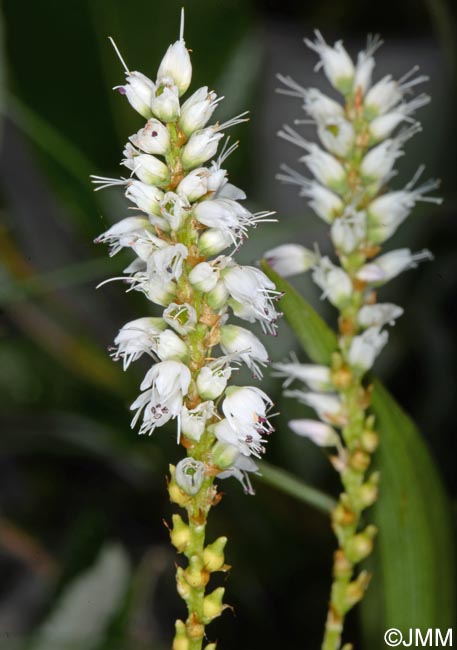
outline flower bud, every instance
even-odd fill
[[[204,569],[202,561],[197,555],[194,555],[190,558],[188,567],[184,571],[185,578],[189,585],[194,588],[198,588],[203,587],[208,583],[209,579],[209,572],[205,569]]]
[[[368,526],[364,531],[353,536],[352,538],[348,539],[345,545],[345,551],[349,560],[354,563],[358,563],[367,557],[373,551],[373,538],[376,533],[376,528],[373,526]]]
[[[204,231],[200,237],[198,245],[201,255],[208,256],[216,255],[234,243],[228,232],[215,228],[209,228]]]
[[[308,249],[298,244],[284,244],[269,250],[264,253],[264,257],[269,266],[282,277],[287,277],[305,272],[312,267],[316,260],[316,255]]]
[[[225,283],[221,280],[219,280],[213,289],[207,295],[206,299],[208,304],[212,309],[217,311],[221,309],[225,306],[228,300],[229,296]]]
[[[352,282],[348,274],[342,269],[332,263],[328,257],[323,257],[315,267],[312,275],[314,282],[323,290],[323,296],[327,297],[332,304],[340,309],[346,306],[352,295],[353,289]]]
[[[319,65],[323,67],[324,72],[331,84],[338,90],[344,94],[351,92],[352,88],[355,71],[354,65],[350,57],[344,47],[342,41],[337,41],[332,47],[327,44],[318,30],[315,30],[316,39],[315,42],[305,38],[305,44],[310,48],[317,52],[321,60]]]
[[[175,477],[176,468],[173,465],[169,465],[170,477],[168,484],[168,491],[171,502],[176,504],[180,506],[185,506],[189,501],[189,496],[177,485]]]
[[[165,155],[169,152],[170,144],[169,131],[159,120],[152,118],[147,121],[147,122],[145,127],[141,129],[134,135],[130,137],[130,140],[135,147],[137,147],[147,154]]]
[[[348,610],[356,604],[362,599],[367,588],[370,580],[370,576],[367,571],[362,571],[357,578],[353,581],[346,587],[345,600],[345,607],[346,611]]]
[[[184,570],[182,567],[177,567],[176,575],[177,589],[178,593],[182,599],[187,601],[190,596],[191,596],[192,590],[190,586],[186,580]]]
[[[166,185],[170,180],[168,167],[161,161],[157,158],[151,155],[138,153],[134,148],[127,147],[124,152],[127,157],[121,162],[136,175],[140,181],[149,185]]]
[[[369,482],[367,482],[360,486],[359,491],[359,499],[363,507],[368,507],[372,505],[376,502],[378,495],[378,487]]]
[[[290,429],[295,433],[300,436],[308,438],[317,445],[321,447],[331,447],[339,444],[339,438],[335,430],[327,424],[316,420],[302,419],[300,420],[291,420],[288,424]]]
[[[211,572],[215,572],[221,570],[225,562],[224,549],[227,542],[227,537],[219,537],[215,542],[205,547],[203,554],[204,566]]]
[[[181,114],[179,122],[182,131],[189,137],[195,131],[201,129],[206,125],[220,100],[217,99],[217,95],[213,92],[208,92],[207,86],[199,89],[188,99],[184,103],[181,108]]]
[[[167,329],[159,335],[157,349],[157,353],[161,360],[181,360],[183,361],[187,359],[189,355],[189,350],[187,346],[181,338],[171,330]]]
[[[369,429],[367,429],[362,432],[361,437],[361,444],[364,450],[372,454],[377,448],[379,444],[379,438],[378,434],[374,431]]]
[[[170,531],[170,537],[172,543],[179,552],[184,552],[188,545],[190,540],[190,530],[188,525],[184,522],[179,514],[173,514],[172,517],[173,527]]]
[[[185,46],[184,40],[180,39],[169,47],[160,64],[157,75],[158,81],[171,79],[176,87],[180,96],[186,92],[190,85],[192,74],[192,67],[188,50]]]
[[[161,84],[156,89],[151,100],[151,109],[156,118],[164,122],[174,122],[178,117],[180,112],[180,108],[178,92],[178,88],[173,85],[167,85]]]
[[[349,461],[350,467],[356,471],[361,472],[365,472],[368,468],[370,464],[371,460],[370,455],[363,451],[359,449],[351,454]]]
[[[128,199],[137,205],[139,209],[149,214],[160,216],[160,203],[164,197],[163,192],[153,185],[146,184],[140,181],[133,180],[128,182],[125,194]]]
[[[217,467],[223,470],[228,468],[232,466],[238,457],[240,453],[237,447],[228,443],[221,441],[217,441],[212,450],[212,454],[214,463]]]
[[[152,114],[151,109],[151,102],[155,87],[154,83],[148,78],[140,72],[132,72],[127,75],[127,82],[125,86],[120,86],[117,88],[120,93],[126,96],[131,106],[146,119],[150,118]]]
[[[196,131],[192,134],[182,151],[181,159],[184,170],[199,167],[216,154],[219,142],[224,135],[215,131],[213,127],[208,127],[204,129]]]
[[[197,168],[187,174],[179,184],[176,190],[177,194],[186,198],[191,203],[206,195],[208,191],[208,170],[205,168]]]
[[[203,484],[205,476],[205,465],[201,462],[189,457],[184,459],[183,459],[177,464],[175,474],[176,482],[183,491],[190,496],[196,495],[200,490]]]
[[[189,280],[196,290],[206,293],[214,289],[218,281],[219,274],[218,270],[206,262],[201,262],[195,266],[189,274]]]
[[[354,337],[349,348],[348,359],[351,366],[362,372],[364,372],[371,368],[376,358],[382,349],[386,345],[388,338],[388,332],[382,331],[377,327],[370,327],[361,334]]]
[[[364,212],[353,212],[336,219],[333,223],[331,229],[331,237],[334,245],[337,250],[345,254],[349,254],[356,250],[366,238],[366,216]]]
[[[190,642],[188,638],[186,626],[181,620],[177,620],[175,626],[175,636],[173,642],[172,650],[190,650]]]
[[[216,618],[221,614],[224,608],[222,601],[225,592],[225,588],[219,587],[212,591],[209,595],[205,596],[203,603],[203,615],[205,623],[209,623]]]

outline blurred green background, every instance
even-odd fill
[[[122,148],[129,135],[139,129],[143,121],[112,88],[123,80],[123,71],[106,37],[113,36],[130,67],[153,77],[166,46],[177,37],[180,6],[186,7],[186,43],[193,52],[194,88],[205,84],[226,96],[217,116],[223,119],[249,107],[252,120],[235,131],[242,144],[228,162],[232,182],[246,189],[252,209],[276,209],[280,223],[257,229],[241,252],[241,261],[252,264],[266,248],[292,240],[329,249],[325,228],[293,191],[273,180],[280,162],[294,164],[298,153],[275,136],[282,123],[301,116],[299,103],[275,93],[275,73],[292,74],[302,85],[326,85],[314,72],[315,56],[301,41],[317,26],[329,40],[342,38],[353,55],[364,46],[366,33],[380,33],[386,42],[377,56],[376,76],[391,73],[399,77],[417,63],[431,79],[426,88],[434,100],[419,114],[425,130],[409,144],[394,185],[401,188],[422,161],[427,165],[426,175],[442,177],[443,207],[420,206],[388,246],[431,247],[436,260],[398,279],[382,295],[407,307],[376,370],[396,397],[414,417],[433,451],[448,491],[455,498],[457,487],[454,447],[457,372],[455,347],[457,263],[456,248],[456,15],[451,0],[387,0],[377,3],[355,0],[216,0],[159,1],[129,0],[4,0],[2,7],[0,239],[0,649],[64,650],[52,636],[62,626],[75,641],[70,650],[164,650],[170,647],[173,621],[184,612],[174,588],[174,556],[163,521],[173,512],[164,487],[167,465],[180,457],[171,426],[146,439],[130,431],[128,405],[137,393],[144,366],[131,367],[125,376],[106,351],[121,324],[146,313],[144,299],[111,284],[95,292],[97,282],[120,273],[128,257],[107,258],[106,250],[91,244],[96,235],[125,214],[126,202],[116,190],[93,194],[88,174],[118,175]],[[256,480],[257,496],[245,497],[236,481],[223,483],[224,499],[211,516],[210,536],[229,535],[228,562],[234,567],[227,582],[228,601],[235,607],[211,627],[210,638],[221,638],[220,649],[318,648],[326,607],[333,540],[326,515]],[[279,384],[266,376],[264,385],[276,398],[281,415],[268,447],[268,460],[328,492],[336,492],[338,483],[321,452],[288,431],[287,420],[304,412],[292,402],[281,400]],[[278,340],[269,341],[272,359],[279,360],[297,343],[284,323]],[[320,310],[325,310],[315,289],[302,279],[295,283]],[[357,616],[351,615],[348,625],[352,638],[360,638]],[[365,650],[385,647],[373,639]]]

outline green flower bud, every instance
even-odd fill
[[[232,466],[234,462],[239,455],[239,451],[237,447],[221,441],[218,441],[214,446],[212,450],[214,464],[221,469],[226,469]]]
[[[225,591],[225,589],[221,587],[217,588],[210,594],[205,597],[203,603],[203,614],[205,623],[208,623],[219,616],[222,612],[224,608],[224,605],[222,601]]]
[[[185,624],[181,620],[177,620],[175,624],[175,637],[173,643],[172,650],[189,650],[190,646],[189,640],[187,636],[187,632]]]
[[[178,566],[176,574],[177,589],[178,593],[183,600],[187,601],[191,594],[192,590],[186,579],[184,569]]]
[[[190,558],[188,567],[184,571],[186,581],[191,587],[196,588],[204,587],[208,583],[209,577],[209,572],[203,567],[203,563],[200,557],[195,555]]]
[[[227,537],[219,537],[216,541],[206,547],[203,552],[203,559],[205,567],[208,571],[213,572],[221,570],[225,562],[224,551],[227,541]]]
[[[174,514],[172,517],[173,527],[170,531],[170,537],[172,543],[179,552],[184,552],[188,545],[190,540],[190,531],[189,527],[183,520],[179,514]]]

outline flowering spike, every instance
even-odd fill
[[[152,364],[140,385],[140,394],[132,404],[132,428],[139,425],[139,433],[149,435],[174,420],[177,440],[187,452],[170,470],[168,489],[171,501],[187,510],[187,521],[175,514],[170,537],[176,549],[187,557],[187,567],[177,569],[177,589],[189,609],[186,621],[177,621],[173,650],[201,650],[207,624],[223,611],[221,586],[204,595],[211,572],[223,570],[226,536],[205,547],[205,527],[210,508],[220,500],[215,479],[238,478],[246,494],[254,494],[248,475],[258,471],[254,459],[263,455],[268,435],[274,430],[268,419],[272,403],[269,397],[256,387],[228,387],[232,372],[244,362],[258,379],[269,358],[265,347],[251,331],[228,323],[231,312],[250,323],[259,322],[264,332],[275,333],[279,315],[274,305],[279,295],[271,281],[256,267],[238,265],[232,257],[255,226],[270,220],[271,212],[252,213],[239,202],[246,198],[243,191],[229,183],[224,163],[239,145],[224,138],[224,130],[248,120],[246,111],[222,123],[208,124],[222,99],[205,85],[181,101],[191,82],[192,66],[184,40],[184,13],[182,9],[179,39],[169,46],[160,63],[155,81],[138,72],[130,72],[114,41],[110,39],[126,73],[126,84],[118,88],[134,109],[148,121],[130,138],[124,149],[123,165],[131,172],[130,177],[117,179],[93,176],[96,190],[120,186],[136,212],[107,229],[96,241],[109,244],[111,256],[127,248],[135,257],[119,278],[132,290],[141,292],[149,302],[164,308],[161,318],[141,316],[121,327],[110,354],[116,360],[121,360],[125,369],[140,358],[149,358]]]
[[[298,363],[298,359],[274,364],[276,375],[284,379],[284,394],[313,409],[319,419],[300,419],[289,422],[290,429],[299,436],[308,438],[325,450],[330,449],[329,461],[341,475],[344,490],[331,518],[340,546],[334,557],[334,579],[322,650],[335,650],[341,647],[341,633],[347,611],[362,598],[368,584],[368,576],[363,572],[355,578],[355,565],[371,553],[375,531],[372,526],[360,531],[361,512],[376,501],[378,475],[365,476],[378,443],[374,416],[369,414],[370,390],[365,377],[388,340],[387,325],[393,325],[404,309],[391,303],[378,303],[374,289],[382,286],[402,272],[433,257],[427,249],[414,254],[408,247],[384,253],[380,247],[398,228],[418,202],[440,204],[442,199],[428,195],[439,187],[439,182],[433,179],[416,186],[423,171],[422,165],[402,190],[384,187],[395,176],[394,163],[403,155],[405,143],[422,129],[414,117],[415,112],[429,103],[430,99],[424,92],[410,99],[413,89],[428,79],[415,66],[397,81],[389,74],[373,84],[374,55],[382,42],[378,37],[369,38],[366,49],[359,52],[355,66],[340,40],[330,47],[319,32],[314,40],[305,39],[305,43],[320,56],[316,69],[322,68],[331,85],[345,97],[343,102],[336,101],[315,88],[304,88],[289,76],[277,75],[282,85],[278,93],[298,98],[307,118],[294,124],[314,122],[322,148],[304,138],[298,131],[285,124],[277,135],[307,152],[298,160],[306,165],[315,179],[309,178],[283,164],[277,180],[298,186],[300,196],[306,197],[315,213],[329,225],[336,261],[328,255],[305,255],[306,249],[296,244],[283,245],[265,254],[268,263],[284,277],[311,268],[313,280],[338,312],[338,348],[328,366]],[[219,438],[231,443],[221,422]],[[302,385],[291,388],[293,381]]]

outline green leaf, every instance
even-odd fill
[[[370,516],[379,529],[376,550],[370,561],[374,577],[366,598],[361,602],[367,647],[382,647],[383,632],[392,626],[406,631],[410,628],[439,628],[444,631],[453,626],[455,600],[453,538],[450,508],[439,476],[425,443],[412,421],[377,379],[373,381],[372,405],[381,441],[375,462],[381,473],[380,497]],[[310,359],[318,363],[327,363],[336,345],[336,335],[306,301],[290,285],[263,262],[262,268],[284,294],[279,306]]]
[[[71,583],[60,599],[56,608],[42,626],[35,641],[31,646],[31,650],[94,650],[103,640],[105,632],[114,616],[121,606],[127,591],[130,577],[129,562],[123,549],[115,544],[104,548],[95,566]]]

